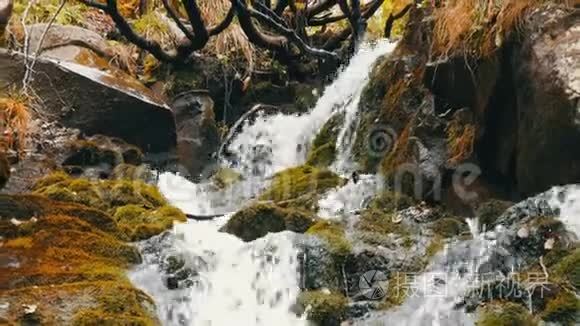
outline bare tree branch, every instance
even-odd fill
[[[389,16],[385,24],[384,33],[384,37],[386,38],[390,38],[391,36],[392,31],[393,27],[395,21],[402,18],[411,9],[413,5],[412,4],[408,4],[399,12],[393,15],[392,12]]]
[[[233,5],[232,5],[229,10],[224,19],[224,20],[214,27],[210,28],[209,32],[209,36],[213,36],[217,35],[229,27],[233,21],[233,20],[235,16],[235,9]]]
[[[195,37],[192,33],[181,21],[178,15],[175,11],[173,7],[168,3],[168,0],[162,0],[162,3],[168,14],[171,19],[175,22],[178,27],[191,42],[193,42],[195,38]]]
[[[262,23],[266,24],[278,33],[282,35],[287,38],[289,42],[297,46],[303,52],[313,56],[322,57],[332,59],[339,59],[338,55],[334,53],[320,49],[314,48],[305,43],[304,40],[297,35],[294,30],[285,27],[276,22],[276,20],[252,8],[245,7],[251,16],[255,18]]]

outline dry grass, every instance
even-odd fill
[[[254,62],[255,51],[254,47],[249,41],[242,29],[235,20],[227,29],[218,35],[212,38],[207,46],[204,50],[207,50],[218,57],[223,59],[228,58],[234,58],[241,55],[251,67]],[[211,1],[202,1],[198,2],[207,26],[211,27],[220,23],[228,13],[231,3],[229,0],[213,0]]]
[[[510,36],[513,31],[517,31],[522,23],[522,19],[528,10],[547,2],[565,3],[565,0],[448,0],[441,8],[435,9],[435,18],[433,54],[437,56],[446,56],[456,51],[467,52],[472,55],[489,56]]]
[[[451,121],[446,130],[447,134],[448,156],[448,163],[451,165],[457,165],[470,157],[473,153],[476,136],[476,127],[472,124],[464,124],[458,120]]]
[[[21,94],[16,92],[10,92],[0,99],[0,149],[5,150],[10,149],[15,150],[22,154],[26,147],[26,142],[29,131],[31,118],[28,104],[29,102],[28,98]]]

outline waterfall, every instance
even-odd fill
[[[154,298],[158,317],[163,325],[188,325],[217,326],[234,324],[247,325],[309,325],[304,317],[296,315],[293,308],[300,291],[299,250],[299,237],[289,231],[271,234],[251,242],[244,242],[236,237],[219,231],[233,214],[259,195],[273,174],[286,168],[302,164],[305,160],[309,145],[321,127],[335,114],[344,114],[344,122],[340,128],[337,143],[337,158],[331,168],[344,175],[352,171],[353,165],[350,158],[358,117],[358,105],[374,62],[394,49],[394,44],[383,41],[375,45],[361,48],[332,84],[328,86],[314,108],[307,114],[259,116],[253,123],[247,122],[231,142],[228,151],[233,159],[225,163],[241,172],[245,179],[228,188],[221,189],[210,183],[194,184],[178,175],[167,173],[160,174],[159,188],[172,204],[193,215],[221,215],[213,221],[192,221],[175,225],[171,231],[143,242],[139,244],[145,261],[129,274],[132,282]],[[388,311],[372,313],[353,323],[363,325],[388,324],[399,325],[474,325],[474,317],[457,308],[458,301],[478,280],[478,272],[496,248],[497,230],[479,233],[477,220],[469,220],[472,239],[447,244],[444,251],[436,255],[424,272],[414,276],[413,284],[421,284],[403,304]],[[351,180],[341,187],[329,191],[319,201],[319,217],[329,219],[339,219],[354,216],[379,189],[382,182],[376,175],[361,175],[358,182]],[[580,233],[580,226],[577,217],[580,212],[580,186],[562,196],[562,191],[555,189],[549,202],[559,209],[561,218],[571,230]]]
[[[175,225],[172,231],[140,243],[145,262],[129,274],[132,282],[154,298],[158,317],[163,325],[200,325],[215,326],[236,324],[243,325],[307,325],[306,321],[291,311],[299,292],[298,248],[294,234],[287,232],[277,233],[246,243],[232,235],[219,232],[230,216],[258,195],[267,184],[268,177],[283,169],[301,164],[305,161],[307,148],[319,129],[335,114],[344,114],[346,118],[337,147],[341,156],[349,155],[342,144],[347,144],[349,131],[355,118],[359,100],[374,62],[381,56],[393,50],[395,44],[383,41],[371,46],[362,47],[326,90],[311,111],[302,115],[286,115],[260,116],[252,123],[247,123],[232,141],[228,149],[236,163],[226,162],[244,175],[244,180],[223,191],[209,183],[194,184],[179,175],[164,172],[159,179],[159,188],[172,204],[193,215],[224,215],[214,221],[193,221]],[[321,206],[328,217],[335,216],[339,210],[350,210],[359,207],[364,198],[370,196],[376,183],[372,177],[364,177],[362,183],[348,185],[327,196]],[[361,195],[351,200],[352,204],[343,203],[344,208],[338,206],[345,194],[361,187],[365,188]]]
[[[236,163],[235,167],[239,169],[245,175],[257,175],[268,176],[283,169],[304,163],[309,145],[320,128],[335,114],[345,114],[345,120],[339,135],[339,140],[337,144],[339,161],[347,162],[348,150],[343,144],[350,143],[349,136],[353,136],[351,130],[355,119],[362,92],[368,81],[374,62],[381,56],[391,52],[396,44],[386,41],[381,41],[373,46],[363,46],[346,67],[340,71],[335,81],[326,88],[316,105],[310,112],[302,115],[285,115],[263,116],[259,117],[251,124],[246,124],[239,135],[230,144],[229,151]]]

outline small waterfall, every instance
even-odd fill
[[[395,45],[385,41],[372,46],[363,47],[327,88],[315,107],[308,113],[298,116],[279,115],[258,117],[252,124],[246,124],[227,148],[236,164],[229,163],[243,174],[244,180],[224,190],[210,183],[193,184],[184,178],[170,173],[160,174],[159,188],[171,203],[189,214],[201,216],[224,215],[212,221],[196,221],[175,225],[172,231],[140,243],[145,262],[130,274],[131,281],[155,298],[158,316],[163,325],[190,325],[215,326],[236,324],[243,325],[307,325],[306,321],[291,311],[299,292],[298,251],[293,233],[287,232],[277,233],[246,243],[236,237],[219,231],[231,215],[257,196],[267,184],[268,177],[282,169],[302,164],[305,160],[308,146],[318,131],[334,113],[343,112],[347,118],[342,129],[352,128],[362,91],[368,80],[372,66],[379,56],[389,53]],[[376,183],[373,177],[363,177],[359,184],[348,184],[327,197],[321,205],[330,218],[340,210],[346,211],[359,208],[366,197],[370,196]],[[348,192],[354,190],[362,192],[342,208],[336,206]],[[341,133],[340,144],[346,143],[346,131]]]
[[[490,257],[495,246],[495,234],[491,232],[486,234],[473,233],[474,239],[446,244],[445,249],[434,257],[431,263],[423,273],[417,275],[413,273],[403,273],[404,284],[399,284],[398,288],[407,293],[408,297],[402,305],[385,312],[376,312],[357,322],[357,325],[391,324],[396,325],[423,326],[474,325],[474,317],[457,307],[464,295],[470,290],[476,288],[480,279],[480,268]],[[474,219],[468,223],[474,226]]]
[[[342,144],[348,143],[352,133],[351,129],[355,119],[362,92],[368,81],[374,62],[381,56],[391,52],[396,44],[386,41],[381,41],[373,46],[363,46],[350,62],[338,75],[335,81],[327,87],[314,108],[308,113],[301,115],[285,115],[263,116],[259,117],[251,124],[246,124],[239,135],[232,142],[229,148],[229,152],[237,163],[234,167],[238,168],[244,175],[257,175],[268,176],[286,168],[302,164],[306,158],[308,147],[320,128],[335,114],[345,112],[345,122],[341,129],[338,144],[339,158],[349,154]]]

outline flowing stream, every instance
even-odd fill
[[[210,183],[194,184],[176,174],[164,173],[160,175],[159,188],[172,204],[193,215],[224,215],[211,221],[192,221],[175,225],[171,232],[140,243],[145,262],[129,274],[131,281],[154,298],[158,316],[163,325],[199,325],[203,326],[240,325],[308,325],[306,319],[292,311],[300,290],[299,252],[296,235],[290,232],[271,234],[252,242],[244,242],[236,237],[218,231],[234,213],[256,197],[267,184],[271,175],[286,168],[302,164],[305,160],[309,144],[323,125],[335,114],[345,114],[337,144],[337,160],[332,168],[343,176],[351,171],[350,153],[356,125],[358,104],[374,63],[380,56],[389,54],[394,48],[395,44],[384,41],[371,46],[361,48],[324,93],[310,112],[302,115],[286,115],[260,116],[252,123],[247,123],[232,141],[228,149],[233,158],[227,164],[241,172],[245,179],[223,191]],[[418,276],[418,280],[427,284],[424,291],[438,291],[443,283],[447,293],[436,297],[421,293],[409,298],[401,307],[388,312],[373,314],[357,322],[361,324],[426,325],[459,325],[474,324],[470,316],[454,308],[456,298],[463,293],[472,279],[467,276],[484,262],[495,242],[473,228],[474,239],[456,244],[437,256],[426,273]],[[320,217],[330,219],[340,218],[347,213],[359,210],[376,191],[381,183],[377,176],[362,176],[358,184],[350,181],[343,187],[330,191],[319,201]],[[568,203],[563,211],[570,215],[580,210],[580,206]],[[445,276],[445,281],[433,275]]]
[[[155,299],[159,318],[164,325],[269,325],[306,325],[306,320],[291,311],[300,289],[299,280],[298,252],[293,234],[289,232],[278,233],[247,243],[230,234],[219,232],[220,228],[234,212],[242,207],[265,187],[268,177],[281,170],[304,163],[308,146],[318,131],[332,115],[344,113],[346,117],[343,129],[352,128],[361,94],[368,80],[373,63],[382,55],[387,54],[394,49],[395,44],[384,41],[372,46],[361,48],[326,90],[312,110],[304,115],[280,115],[258,117],[252,124],[246,124],[227,149],[234,157],[230,165],[239,170],[247,179],[226,190],[221,190],[208,183],[194,184],[175,174],[165,173],[160,176],[159,188],[169,201],[187,213],[195,215],[226,214],[221,218],[211,221],[196,221],[175,225],[171,233],[142,243],[145,263],[130,274],[132,281]],[[358,208],[364,197],[359,195],[350,203],[341,202],[344,198],[338,190],[335,198],[330,193],[322,206],[326,216],[336,215],[341,210]],[[345,156],[349,148],[338,145],[339,156]],[[178,265],[177,272],[172,269],[170,261]],[[372,195],[369,189],[365,194]]]

